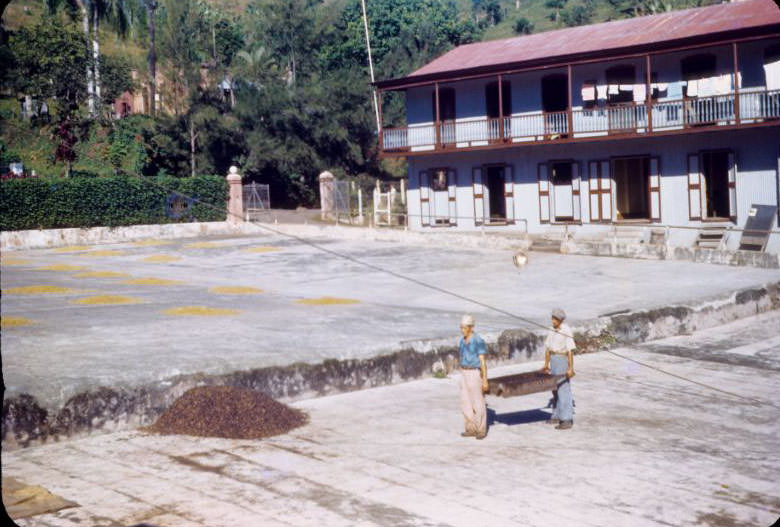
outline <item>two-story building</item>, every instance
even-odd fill
[[[778,205],[780,149],[780,9],[770,0],[744,0],[724,4],[460,46],[405,77],[377,82],[380,102],[387,91],[405,91],[407,123],[402,127],[381,126],[380,141],[382,156],[406,156],[409,170],[408,215],[411,229],[443,227],[465,229],[484,227],[544,232],[559,224],[596,231],[614,223],[698,226],[714,223],[743,226],[752,204]]]

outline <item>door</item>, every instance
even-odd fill
[[[551,213],[550,186],[548,176],[548,168],[546,163],[539,163],[537,169],[539,200],[540,223],[550,223]]]
[[[608,222],[612,220],[612,182],[610,174],[610,162],[606,160],[594,160],[589,163],[589,181],[591,222]]]
[[[433,194],[432,205],[432,209],[433,223],[438,225],[449,223],[450,210],[449,209],[449,191],[448,170],[443,168],[430,170],[431,178],[431,185]]]
[[[736,168],[734,152],[730,151],[728,153],[728,185],[729,207],[729,217],[732,222],[736,223],[737,219],[737,207],[736,184]]]
[[[482,167],[474,167],[472,170],[473,190],[474,202],[474,216],[476,225],[480,225],[484,224],[486,216],[485,193],[482,176]]]
[[[573,192],[572,180],[573,174],[573,163],[569,162],[557,162],[551,163],[550,182],[552,189],[552,203],[554,212],[553,217],[554,221],[574,221]]]

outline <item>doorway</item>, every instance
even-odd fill
[[[613,176],[615,184],[616,214],[618,220],[650,220],[649,191],[649,157],[630,157],[613,159]]]
[[[572,162],[555,162],[551,164],[550,182],[552,186],[553,195],[554,221],[559,222],[574,221],[573,198],[572,175],[573,177]]]
[[[702,196],[702,213],[703,218],[716,219],[730,219],[729,174],[730,164],[728,151],[701,152]]]
[[[486,185],[488,193],[489,211],[489,222],[505,223],[507,220],[506,208],[505,185],[506,179],[504,166],[486,166]]]

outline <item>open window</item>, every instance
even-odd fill
[[[707,78],[714,77],[716,73],[716,57],[712,54],[707,53],[703,54],[697,54],[683,58],[681,62],[681,70],[682,78],[685,83],[683,90],[684,97],[699,97],[698,81]]]
[[[566,111],[568,107],[568,80],[566,74],[552,74],[543,77],[541,81],[542,85],[542,110],[546,113]]]
[[[499,106],[499,101],[498,82],[494,81],[487,84],[485,88],[486,108],[487,117],[490,119],[496,119],[500,117]],[[511,103],[511,85],[509,81],[502,81],[501,86],[501,108],[503,116],[510,116],[512,112]]]
[[[439,88],[439,119],[441,122],[454,121],[456,116],[455,92],[454,88],[445,87],[443,88]],[[432,121],[436,122],[436,94],[435,90],[432,94],[432,102],[431,106],[432,110]]]
[[[611,67],[606,70],[606,79],[608,87],[607,98],[608,104],[613,104],[633,102],[634,90],[634,85],[636,81],[636,74],[634,65],[617,65]]]

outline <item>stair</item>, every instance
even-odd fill
[[[556,253],[560,253],[561,247],[561,239],[556,239],[546,238],[533,238],[530,248],[531,251],[546,252]]]
[[[721,241],[726,231],[726,226],[704,226],[699,231],[696,243],[696,248],[713,249],[719,249]]]

